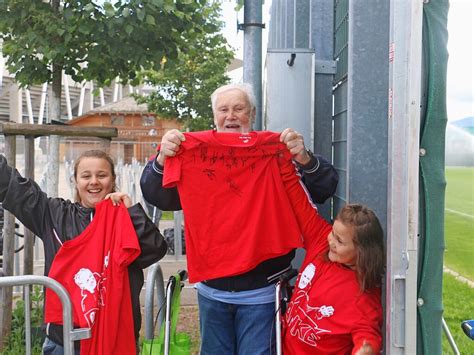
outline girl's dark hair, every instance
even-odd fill
[[[78,157],[74,163],[74,180],[77,181],[77,172],[79,164],[84,158],[95,158],[102,159],[106,160],[109,164],[111,169],[111,173],[115,181],[116,180],[115,167],[113,160],[107,153],[101,150],[87,150]],[[76,188],[74,195],[74,202],[81,202]],[[116,191],[116,186],[114,186],[113,191]]]
[[[361,290],[363,292],[377,286],[381,286],[382,281],[382,277],[385,271],[385,258],[383,230],[377,217],[373,211],[367,207],[359,204],[348,204],[341,209],[336,218],[340,222],[347,226],[352,226],[354,229],[354,244],[356,248],[356,271]]]

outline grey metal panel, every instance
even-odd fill
[[[294,0],[294,13],[295,13],[293,25],[295,30],[294,41],[293,47],[300,48],[310,48],[310,19],[311,15],[310,8],[310,0]]]
[[[307,46],[296,47],[294,39],[296,35],[295,30],[295,26],[294,26],[296,18],[295,11],[295,6],[294,4],[295,0],[286,0],[285,3],[285,44],[283,48],[303,48]]]
[[[267,51],[267,77],[264,127],[269,130],[276,131],[280,131],[288,127],[293,128],[302,134],[308,146],[313,146],[314,84],[314,52],[308,49],[271,49]],[[292,53],[297,54],[293,65],[289,66],[287,62],[290,58]]]
[[[334,37],[333,33],[334,9],[334,0],[312,0],[310,3],[311,18],[310,19],[311,23],[310,27],[311,33],[310,47],[315,49],[317,60],[321,59],[326,60],[332,60],[333,58]]]
[[[387,219],[387,198],[388,116],[388,87],[389,69],[388,64],[389,22],[389,2],[380,0],[371,0],[368,7],[368,1],[349,1],[349,24],[348,87],[349,91],[348,104],[348,202],[355,202],[367,204],[376,212],[385,230]]]

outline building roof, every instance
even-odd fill
[[[118,101],[94,108],[94,109],[84,113],[85,117],[86,116],[96,113],[101,114],[107,114],[111,113],[118,114],[141,114],[152,113],[148,109],[147,104],[138,104],[134,98],[130,96],[127,96]]]

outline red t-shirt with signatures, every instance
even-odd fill
[[[302,246],[301,234],[286,193],[280,177],[278,159],[282,159],[289,168],[295,170],[290,154],[285,145],[279,142],[280,134],[266,131],[245,133],[229,133],[210,131],[184,133],[186,138],[176,156],[165,160],[163,187],[177,186],[185,220],[185,233],[189,278],[193,282],[241,274],[252,269],[264,260],[283,255],[296,248]],[[299,180],[295,173],[294,179]]]

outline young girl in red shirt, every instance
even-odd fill
[[[310,203],[304,190],[295,176],[294,168],[282,162],[281,171],[283,180],[303,236],[306,255],[297,278],[291,299],[283,320],[282,342],[285,355],[296,354],[376,354],[380,352],[382,341],[381,329],[383,317],[380,288],[385,267],[385,256],[383,242],[383,231],[379,221],[374,212],[363,205],[353,204],[347,205],[340,210],[332,226],[319,215],[315,206]]]

